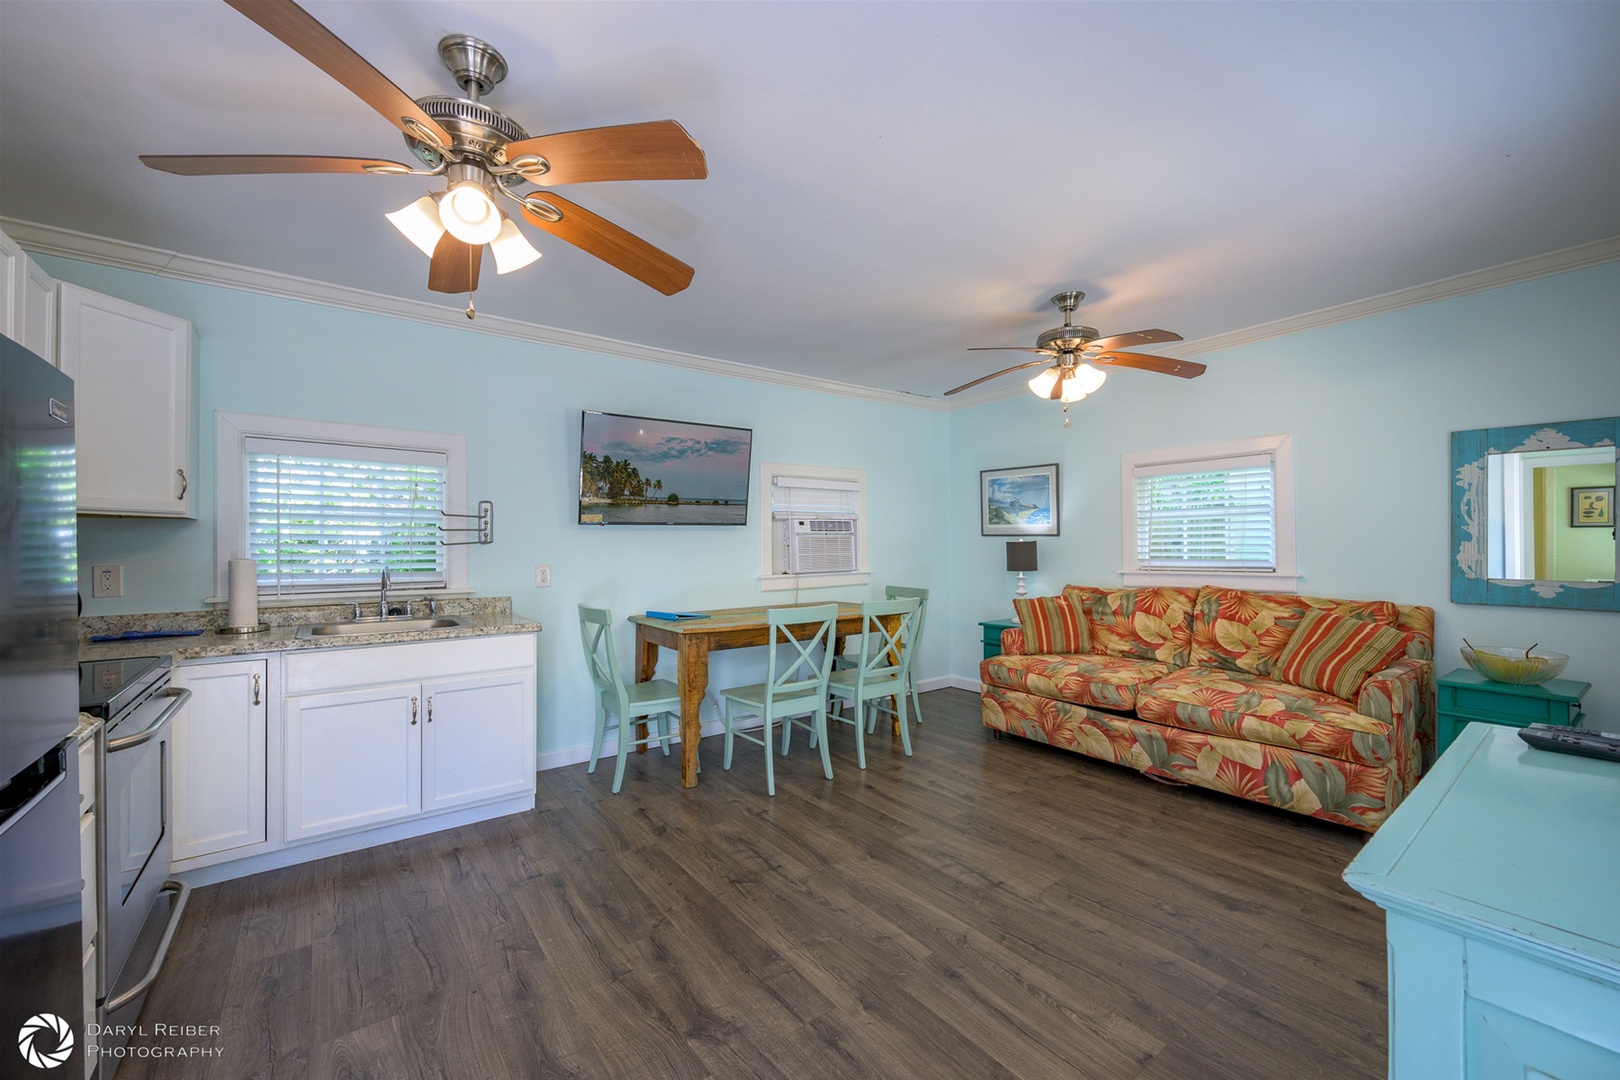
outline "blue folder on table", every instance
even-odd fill
[[[675,621],[708,618],[708,614],[700,612],[672,612],[649,610],[645,613],[647,618],[653,618],[662,620]]]

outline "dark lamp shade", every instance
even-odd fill
[[[1032,572],[1037,570],[1037,543],[1033,541],[1009,541],[1006,545],[1006,569],[1010,572]]]

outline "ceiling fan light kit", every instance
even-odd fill
[[[467,97],[431,96],[412,99],[292,0],[225,0],[230,5],[339,82],[399,129],[421,169],[374,158],[251,155],[142,156],[149,167],[183,176],[267,173],[341,173],[446,177],[446,187],[385,217],[430,258],[429,289],[440,292],[469,294],[476,289],[483,246],[489,245],[500,275],[531,265],[542,255],[495,202],[497,193],[522,206],[524,220],[669,296],[688,287],[694,273],[689,265],[550,190],[520,194],[511,188],[544,180],[550,185],[607,181],[707,178],[704,152],[676,121],[666,120],[588,129],[532,137],[511,118],[479,101],[507,76],[507,63],[490,44],[469,35],[449,35],[438,42],[439,57]]]
[[[1134,368],[1191,379],[1205,372],[1205,365],[1149,354],[1119,351],[1121,347],[1183,340],[1177,333],[1156,329],[1103,337],[1092,327],[1073,325],[1071,315],[1086,294],[1079,291],[1066,291],[1053,296],[1050,301],[1064,313],[1063,325],[1040,334],[1035,347],[981,347],[969,351],[1019,351],[1039,353],[1046,357],[997,371],[946,391],[947,397],[1010,373],[1049,364],[1027,383],[1032,393],[1044,399],[1061,401],[1064,406],[1064,426],[1069,428],[1068,406],[1101,388],[1108,375],[1096,365]]]

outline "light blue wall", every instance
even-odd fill
[[[1299,591],[1322,596],[1389,599],[1436,609],[1438,669],[1458,667],[1463,636],[1476,644],[1536,645],[1572,655],[1565,677],[1593,683],[1587,706],[1590,725],[1620,731],[1620,614],[1456,605],[1449,602],[1449,434],[1452,430],[1620,415],[1620,263],[1612,263],[1204,355],[1210,371],[1194,381],[1117,371],[1096,395],[1071,407],[1073,427],[1065,431],[1059,407],[1029,395],[951,414],[950,436],[955,623],[1009,617],[1012,580],[1004,569],[1002,540],[976,536],[977,470],[1057,461],[1061,464],[1062,536],[1040,540],[1040,572],[1031,579],[1035,593],[1055,593],[1066,583],[1115,584],[1121,567],[1120,453],[1289,431],[1295,437]],[[953,640],[952,668],[970,674],[982,653],[966,629]]]
[[[511,595],[516,612],[540,620],[540,751],[563,753],[589,744],[591,705],[574,615],[577,602],[610,607],[620,617],[646,609],[739,606],[792,595],[760,593],[757,464],[765,461],[867,468],[873,586],[804,593],[804,599],[881,597],[883,583],[926,584],[945,591],[949,555],[938,539],[946,527],[946,415],[576,352],[46,257],[40,263],[55,277],[191,320],[195,330],[199,519],[189,522],[81,517],[80,566],[120,562],[124,567],[125,597],[86,601],[86,614],[196,610],[213,590],[213,412],[228,410],[464,433],[468,436],[470,497],[495,503],[496,543],[471,549],[470,580],[481,595]],[[590,528],[575,524],[580,413],[585,408],[752,427],[755,470],[749,527]],[[750,656],[717,655],[711,685],[755,681]],[[924,678],[945,674],[948,645],[941,622],[919,657]],[[534,565],[551,563],[554,586],[534,588]],[[632,636],[627,626],[619,634],[620,656],[629,662]]]

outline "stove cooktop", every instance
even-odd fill
[[[166,657],[136,657],[124,659],[79,663],[79,710],[105,720],[115,716],[130,704],[143,698],[149,689],[168,674],[172,662]]]

